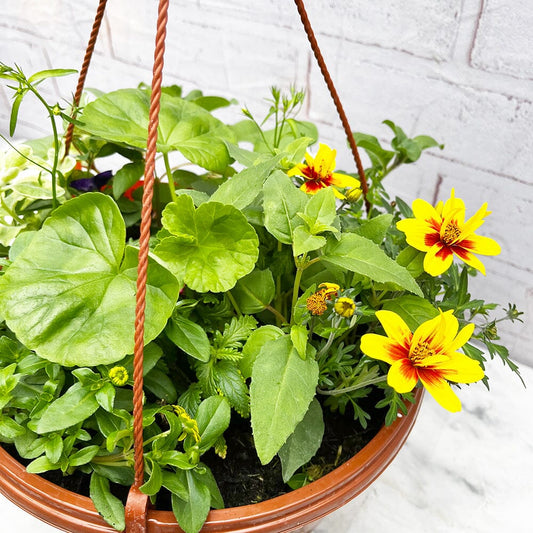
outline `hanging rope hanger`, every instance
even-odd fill
[[[146,533],[147,527],[148,497],[138,489],[144,482],[143,432],[143,388],[144,332],[147,273],[153,190],[155,175],[155,163],[165,45],[169,0],[159,0],[156,34],[150,107],[141,219],[135,321],[134,346],[133,396],[134,482],[130,490],[126,506],[126,533]],[[300,17],[315,56],[342,123],[356,166],[367,211],[371,206],[366,198],[368,190],[366,178],[353,134],[314,34],[302,0],[295,0]],[[107,0],[100,0],[78,81],[74,101],[73,120],[76,115],[96,41],[104,14]],[[65,156],[69,151],[73,137],[74,123],[70,122],[65,135]]]

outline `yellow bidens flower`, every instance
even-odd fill
[[[438,403],[447,410],[454,412],[461,411],[461,402],[452,390],[447,380],[458,383],[472,383],[485,377],[483,370],[478,362],[457,351],[468,341],[474,331],[474,324],[469,324],[460,331],[457,318],[453,316],[452,311],[440,312],[439,316],[423,323],[412,333],[401,317],[392,311],[383,310],[376,312],[376,316],[381,323],[387,336],[378,335],[373,333],[363,335],[361,341],[361,351],[368,356],[391,364],[387,379],[388,384],[399,393],[411,392],[419,380]]]
[[[306,308],[314,315],[322,315],[327,309],[327,300],[331,300],[337,293],[340,289],[339,285],[332,283],[321,283],[319,286],[319,290],[306,299]]]
[[[187,435],[191,435],[196,443],[200,442],[200,436],[198,426],[196,420],[190,417],[183,407],[177,405],[173,405],[172,407],[182,425],[183,432],[180,436],[178,440],[184,440]]]
[[[305,163],[299,164],[288,171],[289,176],[302,176],[305,180],[300,189],[309,194],[316,194],[320,189],[334,185],[333,190],[336,196],[341,199],[345,198],[343,194],[336,189],[349,187],[351,190],[360,188],[360,183],[357,179],[347,175],[333,172],[335,165],[336,151],[324,144],[319,144],[319,150],[314,158],[307,152],[305,156]]]
[[[116,386],[122,386],[127,383],[129,379],[129,375],[126,368],[121,366],[115,366],[110,370],[108,374],[112,384]]]
[[[354,300],[350,298],[346,297],[338,298],[334,305],[334,309],[337,314],[345,318],[349,318],[352,317],[355,311],[356,307]]]
[[[402,220],[397,223],[397,228],[406,234],[407,243],[416,249],[426,253],[424,260],[424,270],[432,276],[438,276],[447,270],[452,264],[454,254],[467,264],[485,274],[485,269],[482,263],[474,254],[489,255],[498,255],[501,250],[497,242],[492,239],[478,235],[474,233],[484,222],[484,218],[491,213],[487,210],[487,203],[483,204],[476,214],[465,222],[465,206],[463,200],[455,198],[453,188],[451,196],[445,203],[439,202],[435,208],[422,199],[418,199],[413,202],[412,207],[415,218]]]

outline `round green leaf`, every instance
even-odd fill
[[[133,351],[137,257],[137,250],[132,247],[125,247],[125,226],[118,207],[112,199],[100,193],[87,193],[64,204],[53,213],[0,279],[0,311],[9,327],[26,346],[45,359],[68,366],[91,366],[116,362]],[[146,302],[145,342],[149,342],[161,332],[177,300],[179,286],[173,275],[155,261],[149,260]]]
[[[200,292],[222,292],[231,289],[238,280],[252,271],[257,260],[259,251],[257,234],[241,212],[232,206],[214,202],[205,202],[196,209],[190,196],[183,195],[178,197],[176,202],[167,205],[162,216],[163,225],[172,235],[163,239],[154,251],[166,264],[171,271],[190,288]]]
[[[157,146],[159,152],[167,153],[173,150],[178,150],[192,162],[210,170],[221,172],[229,165],[230,159],[224,140],[233,141],[234,137],[230,129],[199,105],[184,100],[174,95],[163,93],[161,97]],[[81,118],[84,130],[94,135],[110,141],[125,143],[138,148],[146,148],[147,140],[150,95],[149,91],[140,89],[122,89],[104,95],[87,105]]]

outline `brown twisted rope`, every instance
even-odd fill
[[[169,0],[160,0],[159,4],[154,59],[151,100],[150,105],[146,162],[144,177],[144,193],[143,191],[139,252],[135,329],[133,407],[134,425],[133,429],[134,439],[135,467],[135,486],[139,487],[144,481],[143,446],[142,408],[143,398],[143,357],[144,335],[145,305],[149,245],[155,168],[155,161],[161,90]]]
[[[303,25],[312,49],[337,110],[343,126],[356,166],[361,184],[362,193],[364,198],[367,212],[370,210],[370,205],[367,199],[368,186],[364,170],[353,134],[339,97],[322,55],[302,0],[295,0],[296,5]]]
[[[81,70],[78,78],[78,82],[73,102],[72,119],[76,118],[77,112],[84,86],[88,70],[96,42],[106,6],[107,0],[100,0],[90,36],[87,46],[85,55]],[[69,153],[70,147],[72,142],[74,126],[74,122],[69,122],[65,136],[65,158]]]

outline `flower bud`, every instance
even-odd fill
[[[129,379],[129,375],[125,367],[119,366],[114,366],[109,372],[109,377],[113,385],[118,386],[122,386],[127,383]]]
[[[341,297],[335,302],[334,307],[335,312],[339,315],[345,318],[349,318],[352,317],[355,311],[356,307],[354,300],[350,298],[346,297]]]

